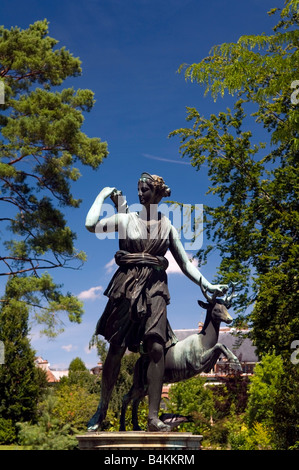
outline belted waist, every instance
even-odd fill
[[[115,255],[115,261],[118,266],[133,265],[144,265],[152,267],[157,270],[166,270],[169,264],[167,259],[163,256],[155,256],[145,252],[132,253],[122,250],[118,250]]]

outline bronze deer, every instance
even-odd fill
[[[220,322],[224,322],[228,324],[232,322],[232,318],[227,310],[231,304],[231,300],[234,296],[233,292],[229,297],[226,295],[225,299],[216,299],[217,291],[212,297],[202,288],[203,293],[208,302],[198,301],[198,304],[206,310],[206,316],[203,328],[199,333],[191,335],[183,340],[178,342],[166,351],[165,360],[165,369],[163,383],[175,383],[192,377],[202,372],[208,373],[213,367],[222,353],[225,356],[231,365],[236,369],[241,370],[241,366],[236,356],[224,345],[218,342]],[[123,398],[120,422],[120,431],[125,431],[125,415],[128,404],[133,400],[132,413],[133,430],[141,430],[138,423],[138,407],[140,402],[147,394],[147,383],[146,376],[148,361],[146,354],[143,354],[136,362],[134,373],[133,385],[128,393]]]

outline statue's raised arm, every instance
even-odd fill
[[[122,210],[122,206],[126,207],[126,202],[119,191],[114,187],[104,187],[100,192],[96,198],[89,211],[86,217],[85,226],[87,230],[93,233],[97,231],[102,233],[105,232],[117,232],[119,229],[119,223],[125,224],[125,219],[127,218],[121,216],[125,213],[125,210]],[[102,207],[104,202],[109,196],[117,208],[118,212],[112,216],[107,218],[100,219],[100,215]],[[121,213],[122,215],[118,214]]]

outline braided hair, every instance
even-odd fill
[[[141,173],[140,181],[141,181],[145,182],[156,190],[157,195],[161,197],[161,198],[170,196],[171,192],[171,190],[169,186],[167,186],[163,178],[157,175],[152,175],[146,172]]]

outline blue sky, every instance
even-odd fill
[[[84,224],[87,211],[100,190],[105,186],[114,186],[123,191],[130,205],[137,202],[137,181],[143,171],[161,175],[172,189],[171,199],[190,204],[204,204],[208,202],[206,194],[208,183],[205,169],[198,172],[179,156],[179,139],[169,139],[168,134],[175,129],[186,126],[186,106],[196,107],[204,116],[223,109],[230,103],[227,97],[214,103],[210,97],[204,97],[204,90],[197,85],[185,81],[183,74],[176,73],[181,64],[198,62],[208,54],[212,46],[226,42],[236,42],[241,35],[269,33],[278,19],[267,16],[267,11],[283,4],[282,0],[213,0],[207,1],[193,0],[51,0],[46,1],[34,0],[0,0],[0,23],[6,27],[17,26],[24,28],[38,20],[46,18],[50,22],[49,33],[82,61],[83,73],[81,77],[67,81],[64,86],[93,89],[96,103],[92,111],[85,115],[83,130],[91,137],[99,137],[108,143],[109,155],[97,172],[81,166],[82,178],[72,186],[74,195],[83,200],[79,209],[66,211],[68,223],[77,234],[77,248],[86,251],[88,259],[80,271],[62,270],[51,273],[56,281],[64,284],[64,290],[84,298],[85,314],[81,325],[71,324],[65,319],[65,332],[53,341],[39,336],[37,328],[32,326],[32,345],[38,354],[49,361],[52,368],[67,368],[71,360],[76,357],[83,359],[88,367],[96,365],[98,359],[95,351],[87,349],[98,318],[106,305],[106,299],[102,294],[112,275],[110,264],[118,245],[117,240],[99,240],[85,229]],[[173,328],[195,328],[204,318],[204,313],[197,305],[197,299],[202,298],[199,288],[176,270],[174,266],[169,275],[171,302],[168,311],[168,318]],[[200,271],[211,281],[216,273],[218,259],[214,255]]]

